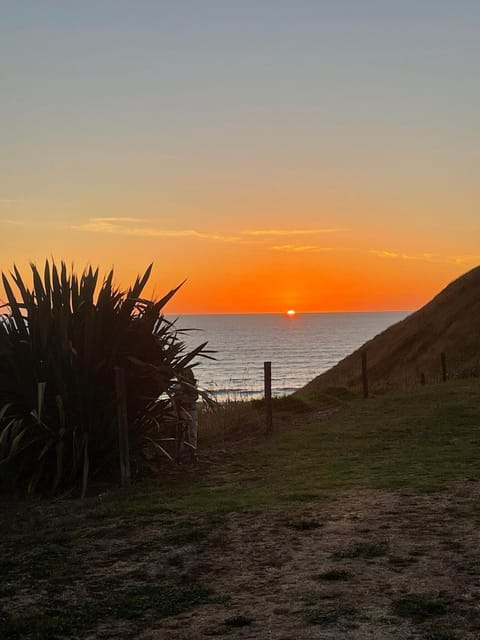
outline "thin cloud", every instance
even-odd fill
[[[368,251],[368,253],[375,255],[378,257],[389,258],[400,258],[402,254],[396,252],[384,250],[373,250],[373,249]]]
[[[0,199],[0,205],[9,204],[13,204],[19,202],[20,202],[20,200],[14,199]]]
[[[287,244],[285,245],[281,245],[271,246],[272,250],[284,252],[297,253],[326,252],[336,250],[332,247],[325,247],[317,245],[297,245]]]
[[[68,226],[65,224],[59,224],[54,221],[42,219],[15,219],[1,218],[0,223],[19,227],[36,228],[40,227],[43,228],[47,227],[51,228],[55,228],[68,229]]]
[[[474,255],[476,254],[471,255],[467,254],[468,255],[464,255],[450,256],[449,258],[453,263],[457,264],[476,263],[480,263],[480,255]]]
[[[242,235],[255,236],[283,236],[306,235],[311,235],[344,231],[346,230],[342,228],[323,228],[321,229],[271,229],[249,230],[244,230],[240,232]]]
[[[193,238],[226,242],[231,242],[239,239],[234,236],[227,236],[216,234],[200,232],[194,229],[161,229],[153,227],[135,226],[131,226],[131,223],[138,223],[141,219],[127,218],[91,218],[86,223],[79,225],[74,225],[72,228],[79,231],[85,231],[95,233],[102,233],[135,237]]]
[[[11,225],[22,226],[29,226],[33,223],[30,221],[23,220],[1,219],[0,222]]]
[[[102,217],[98,218],[94,218],[89,220],[93,222],[120,223],[140,223],[147,222],[150,220],[145,218],[129,217]]]
[[[437,261],[440,257],[430,253],[408,254],[403,252],[399,252],[386,250],[369,250],[369,253],[377,256],[378,257],[390,259],[415,260],[424,261]]]
[[[381,258],[394,259],[398,259],[410,261],[421,261],[438,263],[457,264],[462,264],[475,263],[480,261],[480,255],[471,254],[450,256],[435,254],[427,252],[415,254],[386,250],[369,250],[369,253]]]

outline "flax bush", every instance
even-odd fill
[[[180,287],[175,288],[159,300],[144,299],[142,294],[151,272],[151,265],[125,293],[113,285],[113,270],[100,282],[98,269],[88,268],[79,276],[65,265],[47,261],[42,273],[32,264],[32,285],[28,286],[15,266],[10,276],[1,274],[7,299],[0,323],[0,490],[52,491],[79,486],[85,494],[88,478],[116,479],[118,475],[118,441],[114,368],[121,367],[125,370],[131,459],[134,470],[140,471],[148,459],[150,467],[154,464],[153,450],[168,453],[166,441],[178,439],[178,412],[171,390],[186,368],[194,365],[197,357],[208,356],[205,342],[189,352],[174,325],[163,316],[162,309]]]

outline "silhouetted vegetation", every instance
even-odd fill
[[[55,491],[81,484],[84,494],[89,477],[112,479],[118,476],[118,439],[114,369],[121,366],[125,373],[131,461],[135,472],[154,466],[156,454],[168,454],[168,447],[177,444],[181,434],[181,422],[172,387],[198,356],[206,356],[205,343],[190,351],[186,349],[173,324],[164,318],[161,310],[177,291],[178,286],[158,301],[145,299],[142,294],[151,272],[151,265],[126,293],[114,287],[112,270],[99,286],[99,271],[90,267],[79,276],[62,262],[61,267],[47,261],[43,273],[31,264],[33,284],[31,289],[15,266],[10,277],[2,274],[7,299],[6,312],[0,320],[0,486],[7,489]]]

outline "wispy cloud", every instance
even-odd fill
[[[244,230],[240,232],[242,235],[255,236],[284,236],[307,235],[311,235],[344,231],[346,230],[342,228],[323,228],[319,229],[274,229]]]
[[[17,218],[13,219],[9,218],[0,218],[0,223],[18,227],[24,227],[29,229],[34,228],[47,228],[45,227],[54,228],[66,229],[69,227],[65,224],[59,224],[54,221],[46,219],[25,219]]]
[[[413,254],[395,251],[385,250],[369,250],[369,253],[381,258],[419,261],[454,264],[468,264],[480,262],[480,255],[471,254],[459,255],[441,255],[428,252]]]
[[[433,254],[429,253],[409,254],[402,252],[393,251],[387,250],[369,250],[369,253],[377,256],[378,257],[392,259],[412,260],[429,261],[436,261],[437,256]]]
[[[17,199],[16,199],[0,199],[0,205],[7,205],[17,203],[21,201]]]
[[[31,221],[23,220],[15,219],[17,220],[2,218],[0,221],[1,222],[5,224],[20,226],[28,226],[33,223]]]
[[[287,244],[285,245],[279,245],[271,246],[272,250],[284,252],[295,253],[305,253],[322,252],[326,252],[336,250],[332,247],[325,247],[317,245],[299,245]]]
[[[328,233],[345,230],[338,228],[294,229],[249,229],[236,232],[231,235],[199,231],[195,229],[164,229],[151,225],[151,220],[143,218],[131,217],[104,217],[89,218],[85,223],[72,226],[72,228],[78,231],[140,237],[193,238],[223,242],[235,242],[239,244],[270,244],[267,239],[277,237],[302,236]],[[314,251],[331,250],[315,245],[296,247],[292,245],[280,245],[272,248],[278,251]]]
[[[470,254],[466,254],[468,255],[463,255],[449,256],[449,258],[453,263],[457,264],[461,264],[476,263],[480,264],[480,255]]]
[[[98,218],[89,219],[92,221],[110,223],[142,223],[149,222],[149,219],[145,218],[131,217],[100,217]]]
[[[136,226],[144,220],[137,218],[91,218],[85,224],[75,225],[72,228],[80,231],[137,237],[194,238],[205,240],[212,240],[226,242],[230,242],[238,240],[238,236],[229,236],[218,234],[202,232],[192,229],[163,229],[155,227],[143,226]]]

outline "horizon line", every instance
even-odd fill
[[[271,311],[233,312],[188,312],[184,313],[178,312],[179,313],[170,312],[162,314],[171,316],[175,315],[180,316],[221,315],[287,315],[287,310],[283,311]],[[315,311],[296,311],[294,315],[334,314],[339,313],[409,313],[413,313],[418,309],[388,309],[386,310],[355,310]]]

